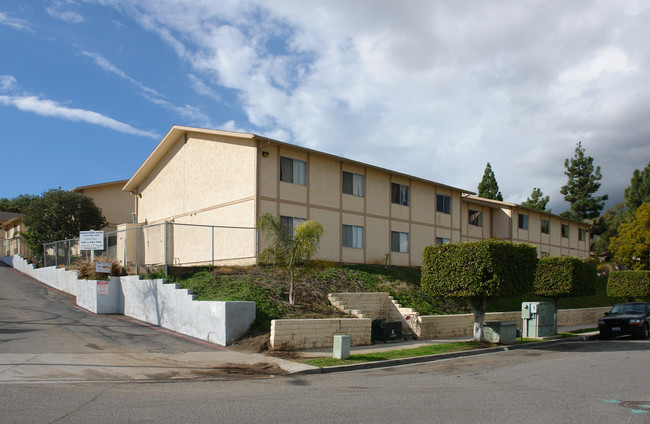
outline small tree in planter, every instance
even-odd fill
[[[462,298],[466,300],[474,315],[473,335],[475,341],[485,341],[483,329],[487,300],[493,298],[518,296],[532,291],[537,263],[536,246],[524,244],[515,244],[507,241],[487,240],[476,242],[427,246],[424,251],[422,269],[421,287],[434,296]]]
[[[539,259],[534,286],[534,294],[552,299],[555,307],[554,326],[554,332],[557,332],[557,316],[559,301],[562,297],[592,295],[595,291],[595,284],[597,276],[597,268],[594,260],[584,260],[573,257],[548,257]]]

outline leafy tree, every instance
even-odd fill
[[[564,164],[566,169],[565,174],[568,178],[567,184],[562,187],[560,191],[564,196],[565,200],[570,203],[570,210],[564,212],[560,215],[582,221],[589,218],[597,218],[604,206],[604,202],[608,199],[607,195],[595,197],[593,195],[597,192],[601,185],[599,182],[602,178],[599,165],[594,169],[593,161],[593,157],[585,156],[585,150],[579,141],[576,147],[574,157],[570,159],[566,159]]]
[[[624,193],[625,205],[631,212],[633,212],[644,203],[650,202],[650,162],[643,171],[637,170],[634,171],[630,182],[630,186],[626,188]]]
[[[487,299],[518,296],[532,291],[537,263],[536,246],[496,240],[483,240],[485,241],[426,246],[423,256],[421,287],[432,296],[451,297],[465,300],[474,313],[474,340],[484,341],[483,328]]]
[[[35,199],[37,196],[26,194],[22,194],[18,196],[11,199],[5,198],[0,198],[0,211],[8,212],[21,213],[25,210],[31,201]]]
[[[545,211],[547,205],[550,200],[549,196],[544,196],[540,188],[534,188],[532,192],[530,197],[527,197],[527,200],[520,205],[524,206],[541,211]]]
[[[323,229],[320,223],[311,220],[303,222],[296,227],[292,231],[284,225],[280,217],[266,213],[259,217],[257,225],[260,231],[266,233],[265,240],[270,245],[259,253],[259,261],[271,263],[287,272],[290,278],[289,301],[290,305],[295,305],[295,280],[301,268],[317,251],[319,243],[323,233]]]
[[[58,189],[51,189],[32,200],[24,211],[24,223],[27,229],[24,235],[36,261],[40,263],[42,259],[43,249],[42,244],[77,237],[80,231],[97,230],[104,228],[108,224],[100,208],[96,206],[93,200],[84,194]]]
[[[631,216],[623,201],[606,210],[604,212],[601,217],[598,218],[593,222],[592,235],[595,236],[592,240],[592,250],[598,255],[608,252],[611,238],[617,236],[620,225]]]
[[[555,308],[554,325],[554,332],[557,332],[557,313],[560,299],[564,297],[575,296],[583,296],[592,295],[595,291],[597,272],[596,264],[594,260],[585,260],[573,257],[564,256],[562,257],[550,257],[540,258],[537,267],[534,285],[534,294],[552,299]]]
[[[650,270],[650,203],[643,203],[636,211],[634,218],[621,224],[618,230],[618,236],[611,238],[610,247],[616,261],[621,262],[629,268],[636,270]]]
[[[486,166],[482,180],[478,186],[478,196],[484,198],[496,200],[503,201],[503,197],[500,191],[493,171],[489,162],[488,162]]]

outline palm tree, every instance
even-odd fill
[[[268,247],[259,252],[259,261],[270,263],[279,268],[283,269],[289,274],[290,280],[289,301],[290,305],[295,305],[295,290],[294,290],[296,275],[300,267],[316,253],[323,231],[322,225],[316,221],[304,221],[292,229],[287,227],[282,221],[280,217],[265,213],[259,217],[257,224],[259,231],[266,233],[265,237]]]

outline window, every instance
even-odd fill
[[[518,225],[519,229],[528,230],[528,215],[524,214],[519,214],[518,217]]]
[[[306,162],[300,160],[283,157],[281,157],[280,168],[280,180],[284,182],[292,183],[307,186],[306,166]]]
[[[548,252],[544,251],[541,252],[541,257],[548,257],[550,256]]]
[[[364,227],[360,226],[347,225],[343,224],[342,227],[342,243],[343,247],[360,248],[361,250],[364,246]]]
[[[436,208],[437,212],[445,213],[446,214],[450,214],[451,212],[451,197],[447,195],[438,194],[436,197]]]
[[[569,225],[566,224],[562,224],[561,227],[561,237],[565,238],[569,238]]]
[[[359,174],[343,171],[342,180],[342,192],[346,194],[362,197],[364,196],[364,176]]]
[[[436,238],[436,243],[437,245],[441,245],[449,243],[451,243],[451,241],[449,238],[437,237]]]
[[[401,185],[403,184],[392,183],[392,187],[391,198],[392,203],[407,206],[409,205],[409,186]]]
[[[579,229],[578,237],[579,241],[585,241],[586,239],[586,230],[584,229]]]
[[[541,232],[545,234],[550,234],[550,221],[545,219],[542,219],[541,222]]]
[[[306,221],[306,219],[296,217],[282,216],[280,216],[283,226],[288,230],[286,231],[290,231],[295,234],[295,230],[297,226]]]
[[[478,227],[482,227],[482,211],[472,210],[470,208],[469,213],[469,225],[478,226]]]
[[[391,251],[396,252],[408,253],[409,249],[409,233],[391,231]]]

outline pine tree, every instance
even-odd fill
[[[526,201],[521,204],[523,206],[542,211],[546,211],[546,206],[550,200],[549,196],[544,196],[540,188],[534,188],[532,192],[530,197],[528,197]]]
[[[645,202],[650,202],[650,162],[643,171],[635,170],[631,179],[629,187],[625,189],[624,195],[625,201],[625,205],[630,212],[634,213],[638,207]]]
[[[484,198],[496,200],[503,201],[503,197],[500,191],[493,171],[489,162],[488,162],[485,169],[482,181],[478,184],[478,196]]]
[[[565,159],[565,174],[568,178],[567,184],[562,187],[560,191],[564,196],[565,200],[570,203],[570,210],[563,212],[561,215],[581,221],[590,218],[594,218],[598,217],[604,206],[605,201],[609,198],[607,195],[594,197],[593,195],[597,192],[601,185],[599,182],[602,178],[599,165],[594,169],[593,161],[593,157],[585,156],[585,150],[579,141],[576,147],[574,157]]]

